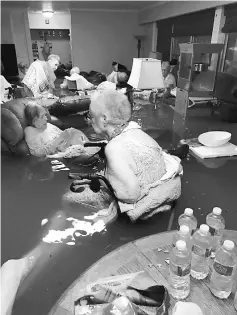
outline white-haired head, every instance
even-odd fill
[[[58,55],[52,54],[48,56],[48,60],[47,61],[53,71],[54,71],[58,68],[60,60],[60,57]]]
[[[70,71],[70,75],[75,74],[73,73],[80,74],[80,70],[79,67],[73,67]]]
[[[167,61],[162,62],[162,66],[161,64],[162,69],[162,73],[164,78],[167,76],[170,71],[170,63]]]
[[[58,55],[54,54],[50,54],[48,57],[48,61],[54,59],[55,59],[59,62],[60,61],[60,57]]]
[[[131,114],[131,105],[128,100],[127,96],[120,92],[116,90],[107,90],[103,91],[98,91],[93,94],[91,98],[90,111],[91,118],[93,127],[96,133],[106,133],[108,128],[111,129],[111,127],[114,128],[119,125],[125,123],[130,120]]]

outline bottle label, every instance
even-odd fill
[[[223,265],[217,262],[214,262],[213,267],[216,272],[221,275],[226,276],[231,276],[233,272],[233,267]]]
[[[182,267],[175,265],[174,264],[170,262],[169,267],[170,265],[170,271],[171,269],[172,273],[178,276],[182,277],[187,275],[190,274],[191,270],[191,263],[188,265],[182,268]]]
[[[211,253],[211,249],[204,249],[197,245],[193,245],[192,250],[193,253],[199,256],[202,256],[207,258],[210,257]]]

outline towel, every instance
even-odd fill
[[[162,153],[163,153],[166,169],[166,173],[164,174],[160,180],[161,181],[167,181],[174,178],[175,176],[179,175],[183,175],[183,171],[181,166],[180,164],[181,160],[178,157],[170,155],[163,151]]]
[[[112,82],[106,81],[105,81],[101,83],[97,86],[97,90],[101,91],[108,90],[116,90],[116,84]]]
[[[25,76],[22,82],[31,90],[34,96],[34,97],[39,98],[46,94],[52,93],[52,90],[55,88],[54,83],[56,77],[49,65],[48,62],[38,60],[32,63],[27,71]]]
[[[121,276],[114,276],[109,278],[99,279],[97,282],[90,285],[82,292],[82,296],[75,302],[75,315],[91,314],[92,315],[99,314],[103,315],[108,314],[130,314],[168,315],[169,301],[169,296],[165,287],[161,285],[157,285],[145,271]]]
[[[88,81],[81,75],[77,73],[73,73],[69,78],[69,76],[65,76],[65,80],[64,80],[63,84],[60,85],[61,88],[67,88],[68,86],[68,81],[74,81],[76,82],[77,90],[91,89],[94,85]]]

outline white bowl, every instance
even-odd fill
[[[231,133],[223,131],[213,131],[211,132],[207,132],[202,134],[198,137],[198,141],[202,144],[208,147],[218,147],[223,145],[227,143],[231,138]]]

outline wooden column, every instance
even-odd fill
[[[152,24],[152,44],[151,51],[154,52],[156,51],[157,43],[157,37],[158,33],[157,24],[158,23],[154,22]]]

